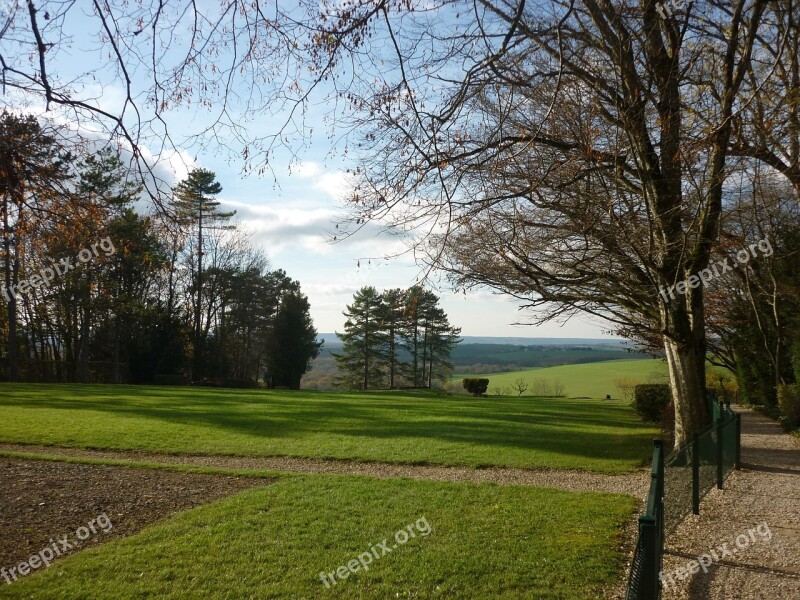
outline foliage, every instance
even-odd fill
[[[341,373],[338,380],[341,387],[363,390],[398,387],[399,382],[406,382],[408,386],[432,388],[435,382],[446,380],[452,368],[449,356],[459,340],[460,329],[451,326],[445,313],[438,304],[439,300],[435,294],[418,286],[406,290],[392,289],[380,294],[374,287],[364,287],[355,294],[353,304],[348,306],[344,314],[346,318],[344,333],[339,335],[343,342],[342,353],[335,354]]]
[[[267,368],[270,387],[284,386],[295,390],[299,389],[302,376],[311,368],[311,362],[319,353],[322,343],[317,340],[317,333],[310,314],[310,305],[307,298],[298,291],[291,291],[282,295],[280,307],[275,316],[267,354]]]
[[[203,299],[203,274],[204,236],[207,231],[220,227],[234,215],[236,211],[228,212],[219,211],[219,202],[213,199],[223,190],[212,171],[194,167],[188,174],[186,179],[178,183],[174,189],[173,208],[179,223],[190,231],[196,227],[196,233],[188,254],[191,258],[190,264],[193,276],[193,327],[194,333],[193,346],[193,379],[199,379],[204,374],[203,363],[204,346],[207,338],[207,328],[204,332],[202,319]]]
[[[31,115],[20,117],[4,108],[0,116],[0,198],[2,202],[3,264],[2,297],[5,301],[5,318],[4,328],[7,338],[5,358],[7,362],[7,378],[13,381],[18,378],[19,341],[17,332],[18,306],[17,289],[28,284],[23,262],[28,248],[33,248],[37,223],[51,223],[56,227],[63,224],[63,217],[54,219],[60,212],[62,198],[74,199],[66,186],[71,177],[69,167],[72,157],[57,139],[58,132],[46,129]],[[69,231],[64,231],[69,240]]]
[[[382,323],[381,316],[385,311],[382,297],[373,286],[361,288],[354,296],[353,302],[343,314],[346,318],[343,334],[338,334],[343,343],[342,353],[334,355],[338,362],[341,374],[337,381],[344,388],[365,390],[384,387],[383,355],[386,344],[386,332]]]
[[[462,384],[464,389],[475,397],[483,396],[487,391],[489,383],[489,379],[479,378],[463,378]]]
[[[800,384],[800,340],[797,340],[792,347],[792,366],[794,375],[794,379],[795,383]]]
[[[10,342],[0,358],[1,378],[34,381],[94,381],[142,383],[182,381],[192,373],[195,380],[246,381],[255,386],[268,360],[296,358],[298,366],[286,380],[296,387],[297,371],[308,367],[309,348],[308,333],[313,326],[306,318],[304,335],[290,340],[306,343],[307,357],[275,347],[274,327],[285,293],[301,294],[299,284],[280,270],[272,271],[263,255],[252,248],[246,235],[227,223],[234,213],[220,211],[214,196],[222,190],[213,173],[197,168],[175,187],[174,222],[140,214],[134,207],[144,192],[121,157],[124,149],[71,146],[58,131],[43,127],[34,117],[16,117],[4,112],[0,118],[0,188],[5,216],[2,277],[7,283],[42,280],[42,272],[52,275],[46,283],[21,291],[19,301],[10,293],[0,312],[4,321],[1,332]],[[300,318],[289,317],[288,303],[282,317],[299,325]],[[73,268],[57,268],[68,262]]]
[[[748,403],[769,408],[776,408],[778,386],[796,381],[793,346],[800,343],[800,263],[796,260],[800,249],[800,203],[790,187],[757,171],[744,174],[753,181],[747,185],[748,192],[736,197],[730,208],[725,231],[726,245],[721,251],[731,254],[749,247],[756,248],[755,256],[745,267],[715,279],[709,294],[708,321],[714,361],[735,373],[737,384],[715,381],[719,376],[712,377],[707,386],[730,398],[737,393]]]
[[[800,426],[800,384],[789,385],[785,384],[778,387],[778,404],[783,416],[790,427],[796,427]]]
[[[672,400],[670,386],[665,384],[640,384],[635,386],[634,393],[634,407],[637,413],[647,422],[661,422],[663,413]]]

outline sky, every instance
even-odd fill
[[[330,132],[322,121],[322,108],[311,104],[305,116],[305,126],[315,131],[293,155],[286,151],[279,151],[271,158],[271,172],[243,176],[242,164],[223,147],[211,142],[201,147],[179,147],[177,151],[162,152],[154,143],[144,149],[152,155],[160,154],[159,170],[175,182],[183,178],[193,165],[214,171],[223,190],[218,198],[223,210],[236,209],[238,224],[253,234],[252,242],[266,252],[273,268],[281,268],[300,283],[309,300],[315,325],[320,333],[342,331],[345,318],[342,314],[356,290],[366,285],[382,289],[413,286],[424,273],[408,254],[389,260],[382,258],[404,249],[399,239],[381,233],[379,226],[369,226],[345,241],[331,243],[335,222],[342,214],[342,197],[348,192],[347,161],[332,146]],[[530,314],[520,310],[519,304],[504,296],[485,290],[469,291],[465,294],[454,292],[438,273],[432,273],[426,281],[439,295],[452,324],[469,336],[567,337],[596,338],[608,336],[601,320],[577,317],[564,324],[554,322],[541,326],[521,325],[530,321]],[[88,13],[72,10],[66,25],[72,33],[69,48],[58,53],[50,68],[50,77],[68,81],[84,76],[96,48],[92,31],[97,26]],[[84,97],[92,97],[98,106],[117,115],[124,98],[123,88],[117,74],[102,70],[102,64],[79,92]],[[177,140],[189,138],[205,116],[196,108],[181,107],[165,114],[171,135]],[[280,116],[274,115],[249,124],[253,131],[264,134],[279,125]],[[33,100],[26,109],[42,115],[44,107]],[[2,99],[9,103],[14,99],[7,95]],[[134,73],[134,86],[140,83]]]
[[[356,291],[367,284],[380,289],[411,286],[426,273],[408,255],[385,260],[384,256],[403,249],[402,243],[395,238],[381,234],[378,228],[367,228],[345,241],[331,242],[335,223],[342,213],[341,197],[349,190],[344,164],[326,164],[324,156],[329,149],[321,142],[310,147],[298,166],[276,169],[274,176],[242,176],[238,166],[214,158],[213,152],[197,155],[197,164],[215,172],[224,189],[219,197],[224,209],[235,209],[240,223],[253,233],[253,241],[264,248],[274,268],[281,268],[300,282],[310,301],[313,319],[319,332],[342,331],[344,320],[342,313]],[[552,323],[540,326],[514,324],[530,322],[530,314],[519,310],[519,304],[505,296],[486,290],[469,291],[465,294],[454,292],[438,273],[428,276],[428,282],[439,295],[452,324],[462,329],[462,334],[472,336],[572,337],[591,338],[605,337],[602,322],[575,318],[564,324]]]

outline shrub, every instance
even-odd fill
[[[538,379],[533,381],[532,386],[532,390],[531,395],[535,396],[544,397],[549,397],[554,395],[552,387],[549,380]]]
[[[796,384],[794,385],[780,385],[778,388],[778,403],[782,414],[790,427],[795,427],[800,426],[800,385]]]
[[[478,397],[486,393],[489,383],[489,379],[481,378],[464,378],[462,383],[465,390],[472,394],[473,396]]]
[[[621,398],[630,404],[634,398],[634,390],[641,382],[637,379],[629,377],[622,377],[613,379],[613,382]]]
[[[665,384],[640,384],[635,387],[634,392],[634,408],[644,421],[651,422],[661,422],[663,413],[671,401],[671,394],[670,387]]]

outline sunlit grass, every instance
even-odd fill
[[[220,389],[82,385],[5,384],[0,385],[0,441],[76,447],[178,453],[256,456],[286,456],[474,466],[508,466],[528,468],[582,469],[600,472],[627,472],[641,465],[648,457],[655,431],[642,423],[625,403],[567,399],[442,397],[429,394],[380,393],[283,392]]]

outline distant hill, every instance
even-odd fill
[[[574,364],[582,364],[624,359],[646,359],[651,357],[640,352],[635,344],[619,338],[548,338],[464,336],[461,343],[456,346],[451,357],[455,372],[462,374],[476,374],[506,372]],[[333,353],[341,352],[342,344],[335,333],[321,333],[317,338],[326,340],[319,358],[314,361],[312,371],[304,377],[303,387],[322,389],[330,388],[337,369]],[[401,359],[409,358],[401,353]]]
[[[469,336],[462,336],[462,344],[505,344],[525,346],[574,346],[578,345],[587,346],[604,346],[633,347],[631,342],[621,338],[553,338],[519,337]],[[317,339],[326,339],[326,345],[341,346],[341,342],[335,333],[319,333]]]

